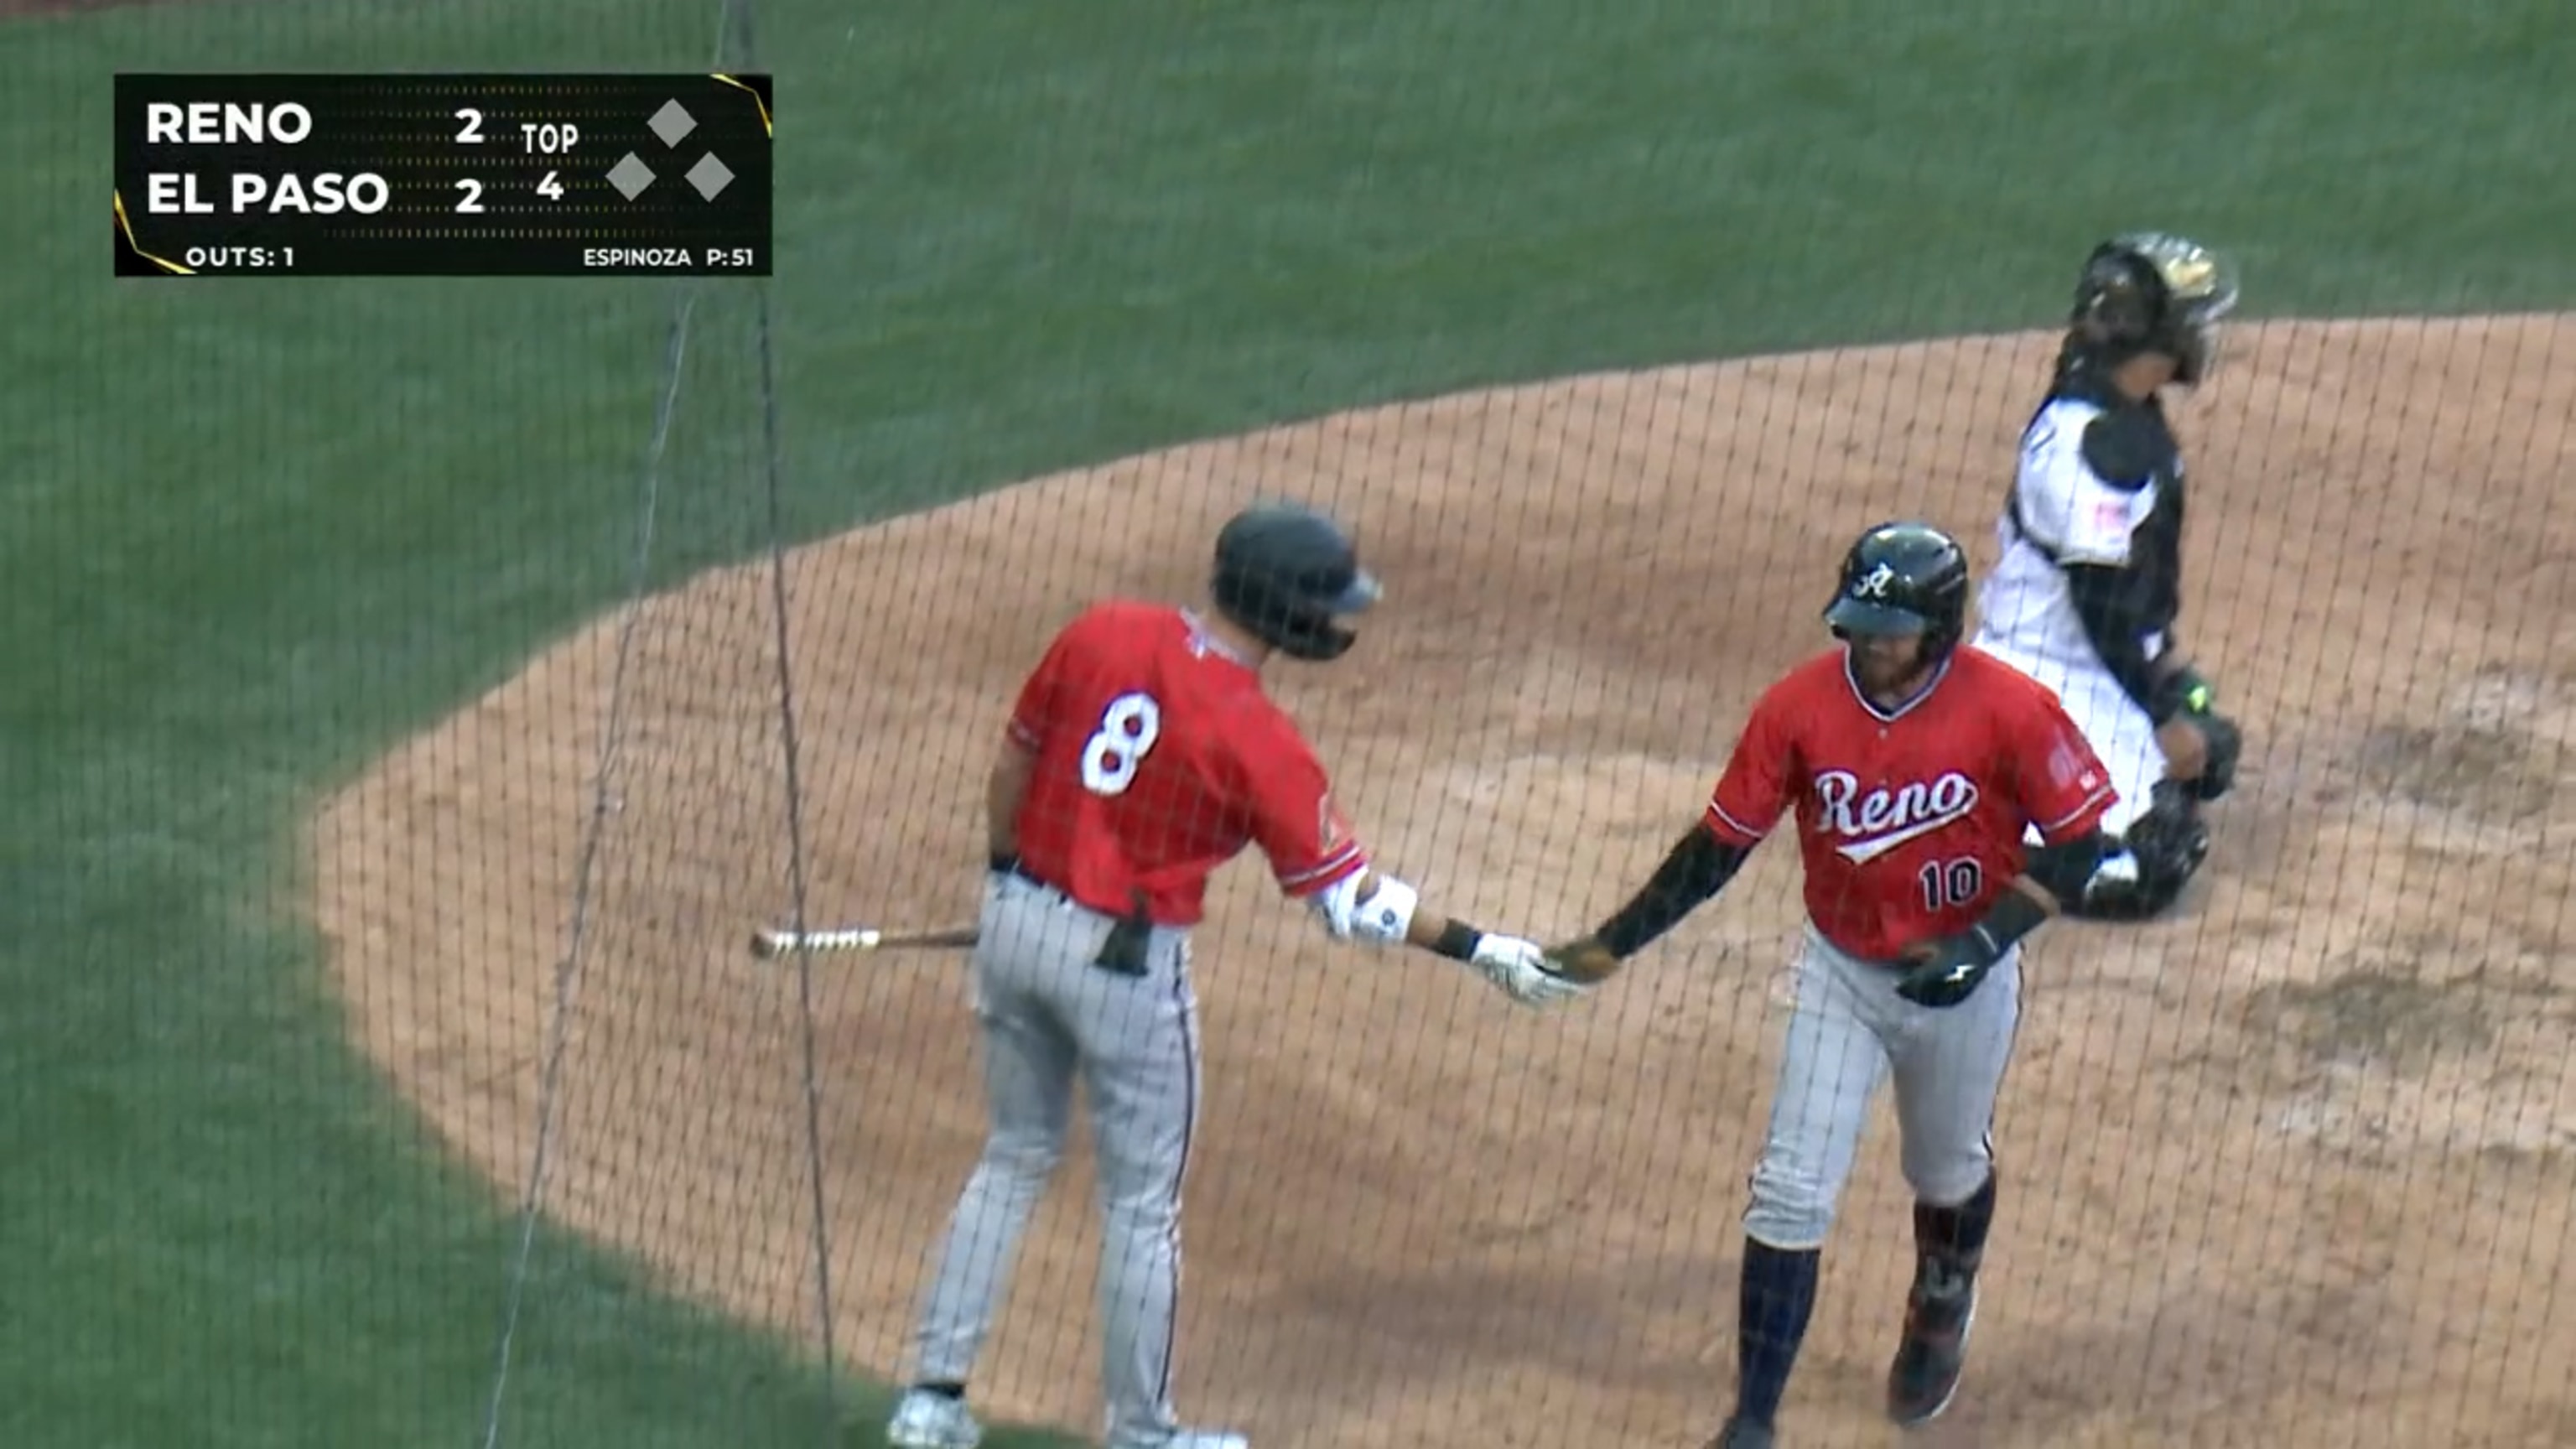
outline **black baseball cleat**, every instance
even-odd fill
[[[1709,1444],[1708,1449],[1775,1449],[1775,1436],[1772,1428],[1738,1417],[1731,1417],[1714,1440]]]
[[[1931,1261],[1921,1266],[1909,1295],[1904,1330],[1889,1371],[1887,1408],[1890,1418],[1901,1427],[1929,1422],[1947,1408],[1958,1387],[1976,1307],[1975,1278]]]

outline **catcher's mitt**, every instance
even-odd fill
[[[2199,819],[2197,794],[2189,781],[2161,780],[2151,790],[2149,808],[2123,831],[2122,842],[2136,862],[2142,883],[2177,883],[2189,877],[2198,867],[2209,849],[2206,825]]]

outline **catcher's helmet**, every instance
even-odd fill
[[[2088,257],[2075,291],[2070,317],[2069,345],[2111,366],[2150,351],[2174,358],[2176,381],[2194,386],[2216,367],[2218,322],[2235,308],[2239,287],[2232,262],[2200,244],[2171,233],[2133,231],[2100,242]]]
[[[1854,542],[1846,554],[1836,595],[1822,615],[1836,637],[1921,634],[1923,663],[1932,663],[1947,655],[1963,634],[1970,573],[1966,555],[1955,539],[1932,524],[1894,520],[1871,528]]]
[[[1359,564],[1353,543],[1332,520],[1297,503],[1273,502],[1254,505],[1238,513],[1220,530],[1215,547],[1211,595],[1218,610],[1263,641],[1298,659],[1329,660],[1343,655],[1355,640],[1355,633],[1336,624],[1335,616],[1364,612],[1380,598],[1379,580]]]

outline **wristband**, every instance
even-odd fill
[[[2017,942],[2050,918],[2050,912],[2026,892],[2016,887],[2007,887],[2000,898],[1971,929],[1971,933],[1984,942],[1989,953],[1985,964],[1991,965]]]
[[[2215,694],[2210,684],[2194,667],[2186,665],[2157,686],[2154,708],[2150,712],[2153,722],[2161,726],[2178,715],[2205,716],[2210,713]]]
[[[1447,923],[1434,941],[1432,948],[1436,953],[1461,961],[1472,961],[1483,938],[1483,932],[1462,921],[1452,919]]]

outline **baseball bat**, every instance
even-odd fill
[[[932,949],[973,947],[979,936],[975,926],[896,930],[856,926],[802,931],[783,928],[763,928],[752,933],[751,952],[756,958],[769,959],[803,950],[821,953],[910,948]]]

